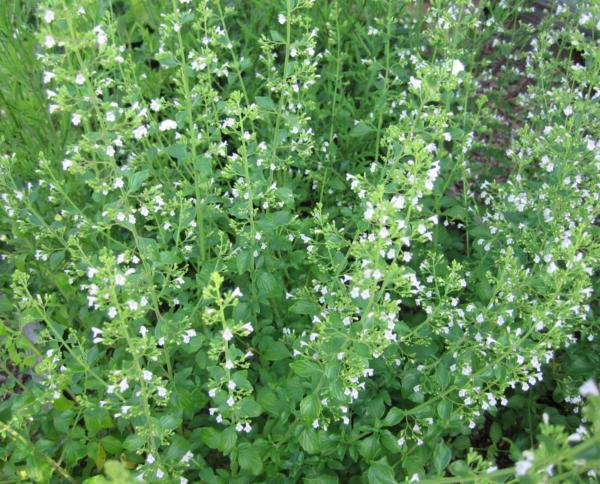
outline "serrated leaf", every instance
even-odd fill
[[[321,374],[321,370],[319,366],[315,363],[304,359],[300,359],[295,361],[290,364],[291,370],[299,376],[305,378],[310,378]]]
[[[236,263],[238,274],[242,274],[250,269],[251,258],[251,254],[249,250],[240,250],[236,256]]]
[[[452,404],[450,401],[443,399],[438,403],[437,408],[437,412],[440,417],[442,421],[446,421],[449,419],[452,412]]]
[[[318,436],[315,430],[311,428],[307,428],[300,435],[300,444],[305,451],[310,454],[317,454],[320,450],[320,446]]]
[[[275,104],[271,98],[270,97],[262,96],[257,96],[255,99],[256,104],[260,107],[267,110],[271,111],[275,111],[277,109]]]
[[[202,442],[208,447],[212,449],[219,449],[221,446],[221,436],[219,432],[215,429],[210,427],[207,427],[200,429],[200,437]]]
[[[255,476],[261,475],[263,468],[263,461],[257,449],[250,444],[244,443],[238,447],[238,463],[241,469]]]
[[[404,411],[396,407],[392,407],[388,412],[381,424],[386,427],[394,426],[401,422],[404,416]]]
[[[268,361],[277,361],[288,358],[291,356],[289,351],[286,346],[282,343],[278,341],[274,341],[269,343],[266,349],[262,353],[261,357]]]
[[[254,399],[250,398],[246,398],[241,402],[240,407],[240,415],[244,417],[253,418],[259,416],[262,412],[262,408]]]
[[[138,172],[132,173],[129,175],[128,194],[133,194],[137,192],[142,185],[145,180],[149,177],[149,170],[143,170]]]
[[[443,442],[439,442],[436,446],[433,453],[433,460],[434,466],[440,474],[449,464],[451,459],[452,453],[449,447]]]
[[[180,415],[172,414],[167,415],[160,416],[159,422],[161,429],[166,431],[173,430],[179,427],[182,423],[182,419]]]
[[[257,277],[256,282],[260,295],[267,297],[272,297],[279,293],[279,288],[277,282],[275,278],[271,273],[263,271],[259,271]]]
[[[295,314],[308,315],[312,316],[317,314],[321,311],[321,307],[317,304],[311,301],[307,300],[298,300],[290,307],[289,311]]]
[[[367,477],[370,484],[396,484],[397,482],[395,478],[393,469],[388,463],[385,457],[378,461],[371,464],[367,473]]]
[[[355,126],[354,126],[350,132],[350,136],[356,138],[365,136],[369,134],[374,131],[375,131],[374,128],[368,125],[361,123],[360,123]]]
[[[234,447],[237,441],[237,432],[233,426],[224,430],[221,436],[221,441],[219,449],[225,455],[229,454]]]
[[[310,424],[320,415],[321,408],[321,404],[319,399],[316,395],[312,394],[305,397],[300,403],[300,413],[306,422]]]
[[[180,143],[176,143],[176,144],[169,146],[166,150],[169,155],[179,160],[183,159],[187,156],[188,152],[187,151],[186,146]]]

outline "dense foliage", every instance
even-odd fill
[[[258,482],[353,483],[594,480],[600,461],[600,422],[598,322],[593,296],[599,255],[597,218],[600,181],[600,6],[598,2],[554,3],[544,11],[523,0],[405,0],[5,0],[0,3],[0,244],[0,345],[0,481],[5,482]]]

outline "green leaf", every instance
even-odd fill
[[[320,375],[321,373],[320,367],[315,363],[305,359],[301,359],[295,361],[290,364],[291,370],[299,376],[305,378],[309,378]]]
[[[300,444],[305,451],[310,454],[317,454],[320,450],[320,446],[318,436],[315,430],[311,428],[307,428],[301,433],[300,438]]]
[[[60,250],[60,251],[55,252],[51,255],[49,259],[49,263],[51,270],[56,271],[60,264],[64,259],[65,257],[65,252],[64,250]]]
[[[258,106],[266,110],[273,111],[277,109],[276,105],[270,97],[261,96],[257,96],[256,98],[255,96],[255,101]]]
[[[269,413],[276,416],[279,416],[288,409],[288,405],[285,400],[279,398],[277,394],[271,390],[266,388],[263,388],[258,391],[257,399],[261,406]]]
[[[250,269],[251,259],[251,252],[248,250],[240,250],[236,256],[236,263],[238,274],[242,274]]]
[[[115,437],[111,435],[107,435],[102,437],[101,441],[102,445],[106,451],[110,454],[116,454],[122,449],[122,445],[120,440]]]
[[[502,436],[502,429],[498,422],[494,421],[491,426],[490,429],[490,438],[494,444],[497,444]]]
[[[132,173],[129,175],[128,194],[133,194],[137,192],[142,185],[144,181],[148,178],[150,173],[149,170],[143,170],[138,172]]]
[[[362,137],[374,131],[375,131],[373,127],[370,126],[365,124],[360,123],[353,127],[353,128],[350,132],[350,136],[355,138]]]
[[[69,465],[73,466],[87,455],[87,448],[83,443],[78,440],[69,440],[64,444],[64,448],[63,448],[65,460]]]
[[[234,427],[232,426],[224,430],[221,436],[221,443],[218,449],[225,455],[229,454],[234,447],[237,441],[237,433]]]
[[[272,40],[276,42],[283,43],[285,43],[285,39],[284,38],[278,31],[274,30],[270,30],[270,35]]]
[[[439,442],[436,446],[433,453],[433,461],[435,469],[440,473],[447,467],[451,459],[452,453],[450,448],[443,442]]]
[[[401,448],[398,444],[398,438],[392,434],[389,430],[382,430],[380,434],[380,440],[382,444],[389,452],[393,453],[397,453],[401,452]]]
[[[200,429],[200,438],[203,443],[208,447],[212,449],[219,449],[221,446],[221,436],[219,432],[215,429],[210,427],[207,427]]]
[[[238,463],[241,469],[255,476],[257,476],[261,474],[263,470],[263,461],[257,449],[250,444],[246,443],[242,443],[238,448]]]
[[[436,371],[436,378],[442,389],[446,388],[449,382],[450,377],[449,370],[445,362],[441,361],[438,365]]]
[[[164,251],[159,253],[159,260],[155,262],[155,266],[160,267],[158,266],[177,264],[181,262],[180,258],[175,252],[171,251]]]
[[[312,423],[320,414],[321,408],[321,404],[319,399],[314,393],[305,397],[300,403],[300,413],[307,423]]]
[[[437,412],[440,417],[443,421],[447,421],[449,419],[452,412],[452,404],[450,401],[443,399],[438,403],[437,408]]]
[[[256,282],[259,292],[261,296],[270,297],[277,295],[280,291],[277,281],[273,275],[269,272],[259,271]]]
[[[317,304],[311,301],[307,300],[298,300],[290,307],[289,311],[295,314],[307,315],[312,316],[317,314],[321,311],[321,307]]]
[[[369,484],[396,484],[396,480],[394,474],[393,468],[389,465],[385,457],[378,461],[371,464],[368,471],[367,476]]]
[[[165,415],[161,416],[159,421],[161,429],[166,431],[173,430],[179,427],[182,423],[182,419],[180,415],[174,414]]]
[[[371,435],[359,441],[358,446],[359,454],[364,458],[366,462],[370,462],[380,454],[380,448],[381,450],[379,439],[377,435]]]
[[[176,144],[169,146],[166,150],[169,155],[179,160],[183,159],[187,156],[188,152],[187,151],[186,146],[180,143],[176,143]]]
[[[245,398],[240,405],[240,412],[241,416],[246,417],[253,418],[259,416],[262,412],[262,408],[254,399],[250,398]]]
[[[145,440],[142,436],[135,434],[131,434],[124,440],[123,447],[127,450],[132,451],[136,451],[141,448],[145,444]]]
[[[382,422],[383,426],[387,427],[396,425],[402,421],[404,415],[404,411],[396,407],[392,407],[388,412]]]
[[[290,357],[290,353],[286,346],[282,343],[278,341],[273,341],[272,343],[268,344],[267,348],[262,353],[262,358],[268,361],[277,361],[288,358]]]

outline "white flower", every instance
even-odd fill
[[[114,307],[110,307],[107,312],[108,315],[110,319],[114,319],[117,315],[117,309]]]
[[[184,343],[188,344],[189,343],[191,338],[196,336],[196,331],[193,329],[188,329],[182,336],[182,340],[183,338]]]
[[[422,84],[422,81],[415,77],[411,76],[409,80],[409,86],[416,90],[420,89]]]
[[[121,274],[119,274],[115,276],[115,284],[118,286],[122,286],[125,284],[126,280],[126,278]]]
[[[47,35],[44,40],[44,44],[43,44],[46,49],[50,49],[56,45],[54,38],[50,35]]]
[[[101,342],[104,340],[100,337],[98,337],[102,334],[102,330],[96,327],[92,327],[91,329],[93,334],[93,343],[96,344]]]
[[[151,100],[150,109],[155,112],[161,111],[160,110],[161,108],[159,99],[153,99]]]
[[[49,9],[46,9],[44,13],[44,19],[45,23],[49,24],[50,23],[54,20],[55,16],[53,11]]]
[[[133,131],[133,134],[136,139],[139,140],[143,138],[147,135],[148,131],[146,125],[141,125]]]
[[[85,81],[85,77],[80,73],[78,73],[75,79],[75,83],[78,85],[83,85]]]
[[[573,110],[571,106],[569,104],[563,111],[564,115],[568,117],[569,117],[573,114]]]
[[[152,372],[151,372],[147,370],[143,370],[142,372],[142,376],[145,381],[150,381],[152,378]]]
[[[128,378],[124,378],[119,384],[119,389],[121,392],[125,392],[129,387],[127,379]]]
[[[55,74],[52,72],[48,71],[44,71],[43,76],[43,83],[46,84],[53,80],[55,78]]]
[[[62,161],[62,166],[63,170],[67,170],[73,165],[73,161],[68,159],[66,159]],[[89,272],[88,273],[89,275]]]
[[[93,32],[96,33],[96,40],[99,47],[100,47],[106,44],[107,40],[107,38],[106,34],[101,27],[102,26],[98,26],[94,27]]]
[[[172,120],[169,119],[162,121],[159,126],[159,130],[163,132],[168,130],[172,130],[177,128],[177,123]]]
[[[142,325],[139,330],[139,334],[143,337],[145,337],[146,336],[148,331],[146,327],[143,325]]]
[[[79,113],[74,113],[71,117],[71,121],[74,126],[76,126],[80,125],[81,121],[81,115],[77,114]]]
[[[165,388],[161,386],[157,387],[157,393],[159,397],[165,397],[167,393],[167,392],[166,388]]]
[[[592,396],[599,396],[600,394],[598,387],[595,382],[591,379],[589,379],[579,388],[579,392],[583,397]]]
[[[238,298],[244,296],[239,288],[240,287],[236,287],[232,293],[232,296]]]
[[[233,334],[229,328],[225,328],[223,331],[223,337],[225,341],[229,341],[233,338]]]
[[[191,451],[187,451],[181,459],[182,464],[183,463],[187,463],[193,458],[193,454]]]
[[[401,195],[397,195],[393,197],[392,196],[391,202],[394,208],[399,209],[400,209],[404,208],[405,202],[405,198]]]
[[[453,60],[452,67],[452,71],[451,71],[454,76],[458,75],[459,73],[464,71],[464,67],[463,63],[459,60]]]
[[[119,177],[117,178],[116,178],[113,184],[113,187],[116,189],[123,188],[124,184],[123,179]]]
[[[282,14],[280,13],[278,16],[278,20],[279,24],[284,25],[286,21],[286,17]]]
[[[532,466],[533,465],[531,461],[525,460],[521,460],[516,463],[515,468],[515,472],[516,476],[520,476],[525,475]]]
[[[110,111],[106,113],[106,121],[109,122],[114,122],[116,118],[114,113],[111,111]]]

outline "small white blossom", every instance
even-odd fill
[[[159,130],[163,132],[169,130],[173,130],[177,128],[177,123],[172,120],[169,119],[162,121],[159,126]]]

